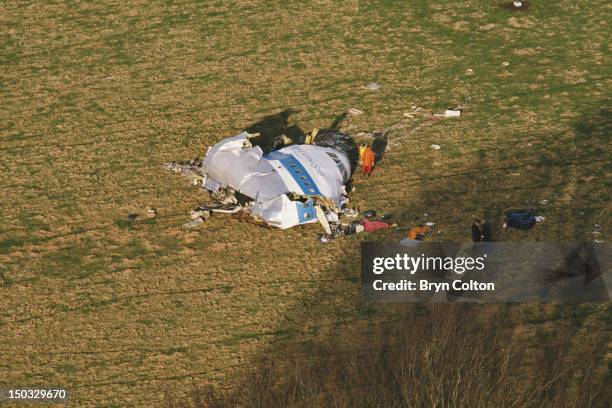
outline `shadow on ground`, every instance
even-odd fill
[[[612,396],[605,386],[611,378],[604,361],[609,333],[605,324],[588,324],[588,311],[582,316],[576,313],[582,308],[572,305],[366,304],[359,299],[359,242],[350,241],[327,278],[332,282],[319,286],[317,294],[299,300],[280,325],[286,335],[277,338],[234,378],[229,390],[195,387],[190,400],[177,400],[169,393],[167,406],[222,407],[239,405],[253,407],[288,406],[386,407],[415,406],[480,406],[486,400],[490,406],[560,407],[567,406],[604,407]],[[412,215],[417,209],[432,208],[441,213],[458,209],[457,216],[464,217],[468,236],[471,219],[461,212],[477,213],[497,225],[507,209],[537,203],[541,190],[555,198],[560,212],[584,211],[582,200],[588,200],[595,192],[581,180],[595,172],[601,176],[606,130],[610,123],[609,110],[603,109],[579,118],[573,135],[541,135],[537,148],[517,150],[511,159],[501,154],[481,157],[470,169],[440,178],[427,178],[426,171],[422,173],[419,201],[415,203],[397,203],[396,219],[404,224],[414,222]],[[592,211],[566,223],[578,233],[580,225],[591,221],[602,208],[595,202]],[[476,195],[478,206],[462,210],[462,206],[473,202],[468,195]],[[567,140],[574,140],[571,151],[567,150]],[[511,176],[516,172],[524,173],[525,177]],[[282,124],[285,119],[285,110],[279,117]]]

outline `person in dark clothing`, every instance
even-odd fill
[[[490,224],[485,220],[481,227],[483,241],[486,242],[492,242],[492,230]]]
[[[480,222],[479,220],[475,220],[471,227],[472,241],[475,242],[481,242],[481,237]]]

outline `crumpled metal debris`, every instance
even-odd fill
[[[165,163],[161,166],[168,170],[170,170],[183,175],[187,175],[196,174],[201,175],[201,163],[198,159],[194,159],[187,162],[173,162]]]
[[[197,218],[191,220],[183,224],[182,227],[188,229],[193,228],[203,223],[204,221],[205,220],[201,217],[197,217]]]

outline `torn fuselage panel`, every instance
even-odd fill
[[[342,151],[334,148],[314,145],[290,145],[263,155],[262,149],[247,142],[250,134],[244,132],[236,136],[224,139],[209,149],[202,163],[202,171],[205,175],[204,187],[213,193],[224,187],[229,187],[253,200],[251,212],[271,225],[283,228],[317,221],[314,209],[314,199],[292,200],[288,195],[324,197],[340,208],[344,200],[345,191],[344,186],[350,179],[352,171],[352,165],[347,155]]]

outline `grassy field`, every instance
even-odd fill
[[[319,1],[307,3],[283,1],[102,1],[0,2],[0,172],[3,181],[0,220],[0,386],[65,386],[75,406],[159,406],[168,388],[185,393],[194,382],[226,390],[233,387],[232,379],[280,344],[334,338],[335,332],[357,332],[377,315],[393,311],[359,303],[358,243],[366,240],[399,241],[411,225],[427,220],[437,223],[436,240],[468,241],[472,216],[491,220],[496,240],[593,241],[593,224],[602,225],[598,240],[610,241],[611,187],[610,28],[612,7],[606,0],[533,2],[527,11],[508,11],[497,1]],[[230,218],[215,217],[193,232],[180,229],[190,209],[208,199],[185,179],[161,169],[161,163],[201,156],[210,145],[282,111],[293,108],[287,124],[307,131],[328,125],[350,106],[363,110],[363,115],[347,117],[340,128],[350,133],[402,126],[389,134],[392,146],[369,179],[356,178],[353,204],[393,213],[400,229],[343,238],[324,245],[316,241],[317,225],[283,231],[265,229]],[[560,321],[572,321],[577,336],[610,330],[610,304],[563,307],[527,305],[513,307],[514,323],[526,330]],[[500,230],[505,210],[534,207],[547,220],[528,232]],[[462,117],[435,121],[402,116],[414,105],[429,113],[462,105]],[[128,212],[142,213],[149,204],[158,209],[158,218],[127,223]],[[371,81],[383,85],[375,92],[363,87]],[[609,365],[610,352],[598,362]]]

